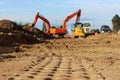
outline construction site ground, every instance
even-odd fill
[[[120,36],[118,33],[117,35],[112,33],[104,33],[106,34],[101,34],[84,38],[76,39],[72,38],[68,38],[56,39],[46,40],[41,43],[31,44],[21,44],[17,47],[21,50],[15,51],[17,50],[9,51],[10,50],[15,47],[13,46],[9,46],[8,45],[6,49],[5,46],[0,45],[0,53],[1,51],[0,58],[0,80],[120,80]],[[6,52],[6,53],[3,52],[7,51]]]

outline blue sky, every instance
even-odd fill
[[[90,22],[92,26],[92,28],[100,28],[100,26],[106,24],[110,26],[111,26],[111,20],[115,14],[116,14],[120,15],[120,0],[0,0],[0,20],[3,19],[8,19],[19,22],[27,22],[32,23],[36,12],[40,12],[40,14],[47,18],[53,26],[54,25],[61,25],[63,21],[67,16],[76,11],[79,9],[83,10],[82,11],[80,21],[81,22],[85,23],[86,22]],[[74,23],[75,21],[75,19],[72,19],[68,24]],[[37,24],[42,24],[42,22],[40,19]]]

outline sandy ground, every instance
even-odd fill
[[[48,40],[43,43],[31,45],[21,45],[20,47],[22,50],[22,52],[15,52],[4,54],[0,54],[0,56],[3,56],[0,59],[0,80],[120,80],[120,41],[120,35],[116,35],[109,33],[105,34],[101,34],[94,36],[89,37],[84,39],[73,39],[69,38],[65,39],[60,39]]]

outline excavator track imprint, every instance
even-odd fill
[[[84,62],[83,64],[82,60],[71,57],[55,56],[48,56],[50,57],[46,57],[40,61],[36,61],[38,60],[35,61],[37,62],[33,61],[33,64],[32,64],[25,69],[24,68],[23,73],[15,75],[13,78],[9,78],[8,80],[105,80],[104,78],[95,72],[94,68],[91,67],[87,68],[88,67]]]

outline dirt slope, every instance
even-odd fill
[[[49,39],[54,38],[46,34],[40,30],[36,28],[32,28],[28,26],[27,29],[22,26],[17,25],[16,23],[10,20],[0,20],[0,54],[3,53],[1,54],[6,53],[22,51],[19,49],[19,46],[22,44],[32,44],[45,42],[45,39]]]
[[[26,45],[25,44],[20,46],[20,47],[23,51],[24,52],[15,53],[17,52],[6,54],[1,54],[0,65],[0,80],[48,80],[120,80],[120,48],[119,50],[120,44],[120,35],[115,35],[111,33],[107,33],[105,34],[101,34],[94,36],[89,37],[84,39],[69,39],[71,38],[65,39],[61,39],[47,40],[46,42],[38,44]]]

